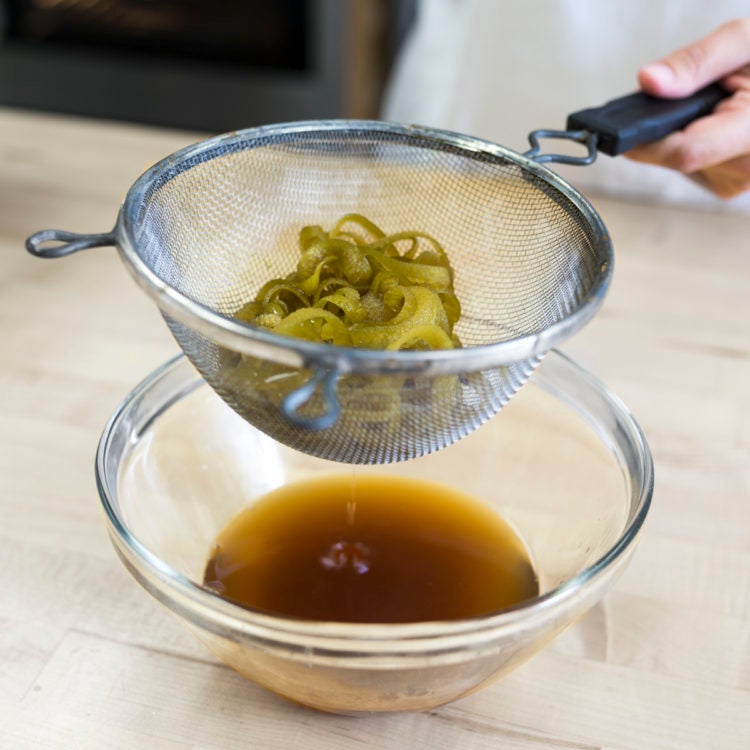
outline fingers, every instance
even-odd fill
[[[750,65],[748,65],[721,79],[720,83],[727,91],[734,92],[741,90],[750,90]]]
[[[633,160],[664,166],[688,174],[713,166],[750,152],[750,90],[741,90],[720,104],[712,115],[698,119],[684,129],[655,142],[634,148],[626,155]]]
[[[730,199],[743,193],[750,189],[750,157],[740,157],[711,168],[689,175],[689,177],[719,197],[725,199]]]
[[[676,98],[688,96],[709,83],[720,79],[750,63],[750,18],[733,20],[721,26],[709,35],[686,47],[671,54],[659,61],[642,68],[638,75],[639,83],[643,91],[652,95],[668,98]]]
[[[695,43],[639,70],[638,78],[643,91],[658,97],[673,98],[688,96],[709,83],[717,81],[733,95],[720,103],[712,114],[694,121],[684,129],[656,142],[633,148],[626,156],[630,159],[673,169],[686,174],[720,197],[729,198],[750,189],[750,17],[728,22]]]

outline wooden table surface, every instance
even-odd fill
[[[133,180],[154,161],[197,138],[189,134],[0,110],[0,724],[0,748],[168,748],[436,748],[667,750],[750,749],[750,218],[596,199],[616,246],[615,282],[599,316],[564,349],[601,377],[631,408],[647,434],[655,457],[657,480],[653,508],[632,565],[601,604],[529,663],[495,685],[457,703],[427,713],[340,717],[298,708],[260,689],[212,659],[166,610],[149,597],[128,575],[107,541],[93,478],[93,458],[98,437],[110,414],[133,385],[178,350],[152,303],[138,290],[112,249],[89,251],[55,263],[34,259],[22,249],[26,235],[48,226],[90,233],[111,229],[119,203]]]

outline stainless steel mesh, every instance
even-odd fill
[[[597,307],[610,273],[611,249],[601,221],[582,197],[549,171],[512,152],[461,136],[379,123],[326,122],[264,128],[218,138],[174,155],[143,176],[129,194],[120,217],[120,249],[138,278],[157,298],[174,336],[207,382],[245,419],[287,445],[324,458],[352,463],[381,463],[411,458],[443,447],[468,434],[499,410],[527,379],[546,350],[584,323]],[[286,275],[297,266],[299,228],[310,223],[329,226],[350,211],[363,214],[387,231],[420,230],[437,237],[444,246],[455,272],[455,290],[464,310],[455,330],[465,348],[456,351],[384,353],[313,345],[259,331],[231,319],[268,279]],[[332,426],[317,431],[294,423],[281,410],[282,402],[318,371],[330,372],[342,413]],[[300,407],[299,415],[312,417],[331,408],[321,388]]]

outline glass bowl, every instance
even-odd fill
[[[526,660],[596,603],[626,566],[649,508],[653,485],[652,458],[642,432],[625,407],[601,383],[559,352],[550,352],[527,385],[502,412],[474,433],[440,452],[402,463],[361,467],[325,461],[289,449],[249,425],[224,404],[181,355],[144,380],[123,402],[103,432],[96,459],[97,481],[111,539],[120,558],[137,581],[169,609],[221,660],[257,683],[293,701],[322,710],[338,712],[425,710],[461,697],[488,684]],[[511,608],[471,619],[382,625],[323,622],[281,617],[241,608],[200,585],[214,537],[239,511],[260,496],[285,483],[314,475],[343,472],[394,474],[441,481],[490,504],[515,527],[528,546],[540,580],[540,595]]]

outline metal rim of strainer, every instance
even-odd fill
[[[366,120],[316,120],[277,124],[241,130],[207,139],[177,151],[152,166],[131,187],[121,207],[112,237],[126,266],[142,289],[154,300],[164,314],[226,348],[293,367],[323,368],[340,374],[359,373],[394,373],[440,375],[485,370],[541,356],[584,326],[600,307],[612,277],[613,253],[610,237],[600,216],[584,196],[566,181],[536,161],[534,156],[526,156],[486,140],[440,129]],[[133,239],[139,211],[146,202],[146,196],[156,183],[165,182],[204,159],[215,158],[210,154],[242,150],[242,144],[295,133],[308,133],[330,131],[392,134],[420,138],[425,144],[446,145],[468,153],[484,153],[513,163],[542,180],[573,204],[591,228],[600,265],[600,271],[590,290],[572,313],[534,333],[494,343],[449,350],[413,351],[384,351],[319,344],[276,334],[233,320],[182,294],[156,274],[139,255]],[[556,160],[552,155],[538,157],[545,161]]]

